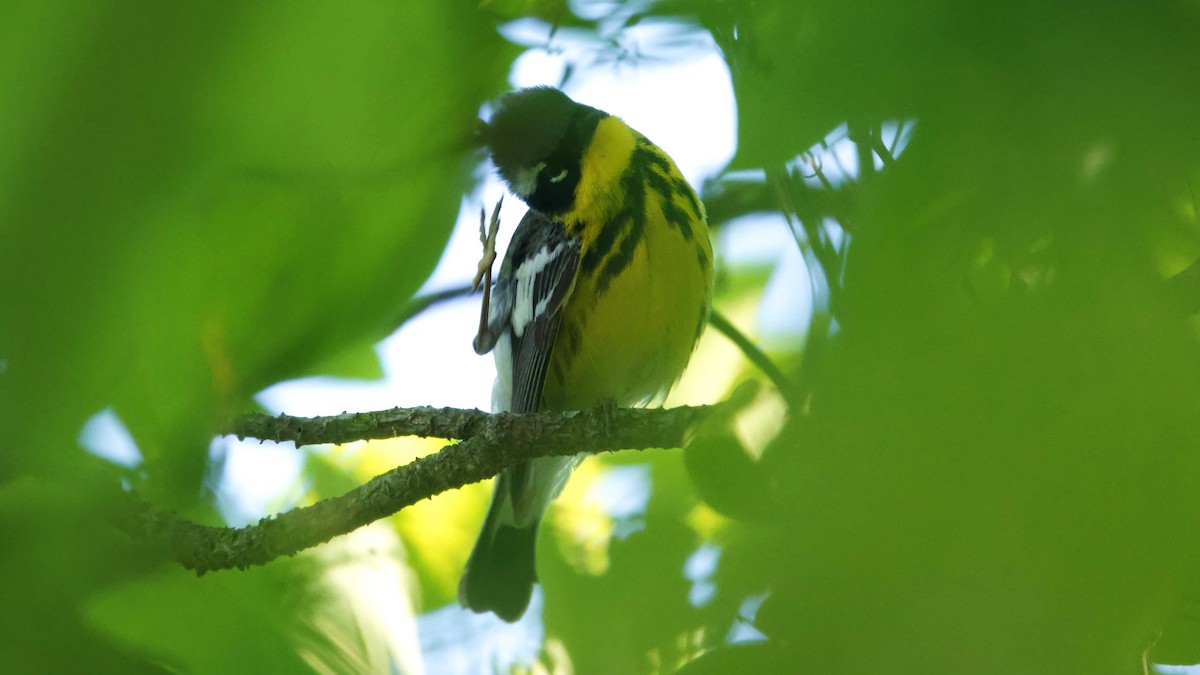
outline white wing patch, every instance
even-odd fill
[[[560,241],[552,248],[544,246],[534,255],[522,262],[513,275],[515,288],[512,305],[510,322],[514,335],[519,338],[523,336],[526,327],[537,317],[542,315],[549,309],[548,305],[553,294],[554,286],[544,289],[540,297],[535,297],[535,280],[566,250],[566,244]]]
[[[492,399],[492,412],[511,412],[512,393],[513,389],[512,382],[513,377],[511,336],[508,331],[503,331],[495,344],[493,351],[497,370],[497,378],[493,386]]]

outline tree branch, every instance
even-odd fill
[[[493,415],[475,409],[436,408],[424,406],[411,408],[398,408],[382,411],[311,417],[273,416],[260,413],[244,414],[236,420],[229,432],[240,439],[251,438],[280,442],[293,441],[298,445],[305,445],[391,438],[403,436],[430,437],[461,440],[473,437],[492,421]]]
[[[246,415],[235,424],[235,434],[277,440],[294,440],[302,444],[412,435],[457,438],[462,441],[380,475],[346,494],[272,516],[243,528],[208,527],[187,521],[139,501],[118,524],[131,536],[167,551],[185,567],[200,572],[264,564],[280,556],[291,555],[394,513],[421,500],[496,475],[502,468],[532,458],[618,450],[681,447],[703,419],[727,417],[749,397],[736,394],[729,400],[716,406],[682,407],[665,410],[599,408],[581,412],[545,412],[533,414],[489,414],[474,410],[415,408],[311,418]]]

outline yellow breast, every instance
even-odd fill
[[[543,393],[544,408],[583,409],[611,400],[619,405],[638,405],[665,391],[681,376],[707,319],[711,290],[711,248],[702,207],[668,156],[617,119],[610,117],[601,123],[584,159],[584,174],[568,224],[575,222],[582,240],[581,262],[572,291],[563,308],[562,320]],[[644,215],[639,225],[630,220],[631,203]],[[673,186],[664,203],[663,185]],[[689,194],[676,192],[681,184]],[[630,171],[644,173],[631,178]],[[616,228],[606,234],[605,225]]]

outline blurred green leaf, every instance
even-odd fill
[[[847,275],[836,348],[824,365],[810,415],[795,422],[763,460],[788,502],[797,537],[780,537],[794,566],[791,579],[775,578],[789,598],[775,608],[786,633],[806,646],[799,660],[805,669],[865,669],[886,660],[896,672],[1131,673],[1166,618],[1197,553],[1194,543],[1200,505],[1192,483],[1200,464],[1196,342],[1154,265],[1149,243],[1155,230],[1176,226],[1166,206],[1196,148],[1182,116],[1153,134],[1133,118],[1110,118],[1104,136],[1088,139],[1086,124],[1060,118],[1058,93],[1036,90],[997,100],[964,103],[961,117],[926,122],[902,162],[881,180],[856,237]],[[973,287],[970,272],[984,247],[997,251],[990,263],[1011,268],[1015,282],[1005,291]],[[1091,172],[1086,160],[1098,145],[1122,159]],[[1161,152],[1169,137],[1189,148],[1183,162]],[[1086,81],[1102,77],[1110,57]],[[1174,106],[1160,95],[1152,106]]]
[[[705,653],[678,670],[679,675],[722,675],[730,673],[779,673],[792,672],[782,653],[776,646],[765,643],[724,645]]]
[[[98,628],[118,641],[177,672],[220,673],[310,672],[292,640],[297,629],[285,608],[303,612],[298,605],[300,584],[280,565],[239,572],[211,574],[200,578],[175,566],[139,581],[113,587],[94,596],[86,611]]]
[[[1195,612],[1196,603],[1190,597],[1181,603],[1182,608],[1164,624],[1161,636],[1154,640],[1152,648],[1149,653],[1149,659],[1155,663],[1183,665],[1200,664],[1200,617]]]
[[[386,527],[369,526],[318,551],[248,570],[220,572],[199,577],[173,566],[136,581],[113,586],[92,596],[84,611],[99,632],[175,672],[202,673],[291,673],[295,672],[398,673],[419,672],[421,658],[410,650],[415,640],[415,627],[405,592],[405,577],[391,547],[397,542]],[[383,612],[369,605],[372,599],[392,603]]]
[[[1163,284],[1163,269],[1184,269],[1200,249],[1193,191],[1200,166],[1200,6],[1195,2],[840,3],[738,2],[657,3],[647,13],[708,26],[730,64],[739,110],[737,167],[774,170],[845,123],[853,136],[894,118],[916,121],[911,141],[897,163],[833,190],[791,190],[802,217],[854,214],[844,268],[828,269],[836,332],[800,364],[806,397],[756,465],[730,440],[697,443],[686,452],[620,457],[652,465],[654,488],[643,530],[610,542],[607,573],[598,577],[570,568],[547,530],[539,551],[547,633],[579,672],[669,671],[706,649],[689,671],[1133,673],[1161,632],[1155,658],[1187,661],[1197,641],[1179,608],[1195,586],[1200,379],[1188,307]],[[317,368],[381,332],[432,267],[457,209],[478,103],[496,91],[516,51],[500,43],[483,17],[561,11],[561,5],[297,7],[280,3],[249,6],[62,3],[0,7],[0,303],[12,319],[0,324],[0,475],[57,471],[59,482],[8,481],[0,490],[0,521],[11,545],[0,561],[12,607],[4,662],[59,672],[83,662],[99,673],[150,669],[145,654],[182,669],[240,668],[205,650],[257,636],[267,646],[243,663],[272,670],[300,667],[286,628],[297,607],[280,603],[278,577],[142,575],[156,567],[88,519],[95,483],[68,473],[80,422],[110,404],[131,427],[149,461],[137,487],[164,504],[194,501],[211,429],[264,385]],[[714,597],[695,607],[682,568],[700,544],[720,549]],[[754,620],[767,645],[723,645],[744,600],[767,594]],[[772,207],[776,193],[762,184],[720,196],[729,215]],[[696,528],[697,494],[727,514],[775,508],[771,516]],[[347,476],[314,462],[305,475],[337,491]],[[228,613],[235,636],[205,625],[215,609]],[[160,613],[174,601],[184,610],[180,624]],[[605,35],[607,48],[624,53],[620,35]],[[418,559],[423,576],[446,575]]]
[[[187,502],[202,472],[208,435],[222,419],[247,407],[249,395],[268,384],[298,374],[356,341],[384,335],[388,318],[424,281],[449,234],[467,176],[478,103],[498,90],[512,55],[478,13],[463,5],[411,6],[377,3],[332,7],[270,3],[241,7],[198,3],[74,4],[74,12],[28,9],[27,30],[57,36],[48,42],[16,39],[13,58],[26,67],[0,85],[6,115],[0,171],[9,184],[0,203],[3,304],[23,320],[0,333],[6,431],[22,450],[5,457],[7,471],[62,462],[82,419],[103,405],[112,405],[131,428],[146,457],[151,479],[141,489],[158,500]]]
[[[85,459],[70,475],[60,475],[55,482],[26,476],[0,485],[0,531],[5,536],[0,561],[0,597],[4,598],[6,610],[0,613],[0,659],[11,672],[72,672],[85,662],[90,673],[164,672],[138,657],[136,653],[113,644],[85,620],[79,610],[81,600],[98,587],[138,577],[159,562],[155,556],[128,544],[127,538],[101,519],[121,506],[118,491],[97,488],[105,474],[84,469],[92,463]]]
[[[181,571],[140,579],[162,562],[97,523],[123,477],[143,496],[208,522],[212,515],[199,501],[211,435],[230,416],[253,407],[250,395],[273,382],[306,373],[391,330],[389,321],[433,269],[450,231],[475,158],[472,139],[481,102],[501,90],[516,49],[500,40],[485,14],[468,4],[410,5],[369,1],[339,4],[156,2],[67,2],[10,4],[0,8],[0,286],[0,447],[0,512],[8,543],[0,557],[6,599],[24,610],[5,621],[5,667],[18,672],[120,672],[161,671],[146,655],[190,672],[289,672],[304,667],[285,631],[293,606],[273,602],[278,570],[195,579]],[[145,460],[136,471],[84,475],[74,467],[93,462],[77,446],[83,420],[109,406],[130,429]],[[87,623],[80,608],[92,596],[96,622]]]
[[[556,25],[563,21],[574,18],[567,3],[560,0],[484,0],[480,4],[481,8],[496,15],[497,17],[509,20],[516,20],[532,17],[538,18]]]
[[[773,167],[809,148],[842,122],[867,126],[887,120],[918,117],[923,120],[960,118],[964,107],[979,102],[991,115],[1004,114],[1006,99],[1030,94],[1054,96],[1060,132],[1077,134],[1118,121],[1173,120],[1196,107],[1197,58],[1194,46],[1196,3],[1160,2],[1132,5],[1120,1],[1044,3],[1033,0],[983,7],[949,0],[923,0],[902,3],[879,0],[849,4],[828,0],[799,3],[777,1],[767,2],[660,3],[660,13],[695,16],[713,32],[729,63],[739,107],[737,168]],[[1164,107],[1149,108],[1146,100],[1160,101]],[[1152,124],[1142,126],[1142,133],[1154,133]],[[1196,131],[1177,130],[1194,139]]]
[[[645,517],[645,528],[622,538],[613,537],[609,545],[609,569],[601,576],[592,576],[569,567],[553,550],[552,531],[539,538],[538,572],[545,592],[544,620],[548,636],[563,641],[576,672],[649,672],[655,662],[672,671],[696,646],[687,644],[688,630],[696,624],[697,613],[688,602],[689,583],[683,576],[684,564],[698,544],[696,536],[686,524],[686,515],[694,500],[677,452],[661,452],[644,455],[652,470],[653,489]]]
[[[800,377],[814,382],[811,399],[764,456],[762,468],[783,511],[777,528],[736,523],[724,534],[716,603],[768,590],[757,620],[794,672],[1142,672],[1142,654],[1159,636],[1196,578],[1197,476],[1200,392],[1195,337],[1159,270],[1162,258],[1187,261],[1200,238],[1188,193],[1200,159],[1200,130],[1192,121],[1200,105],[1200,16],[1194,3],[1014,3],[982,7],[944,2],[817,3],[726,3],[662,5],[676,12],[697,12],[716,35],[731,64],[739,107],[738,167],[772,166],[812,146],[839,124],[865,129],[889,119],[916,119],[915,135],[901,160],[877,175],[861,176],[844,284],[834,289],[837,332],[823,355],[806,354]],[[1173,659],[1194,652],[1186,625],[1172,624],[1163,643]]]
[[[684,454],[685,463],[690,477],[699,495],[714,509],[731,518],[743,520],[764,520],[772,517],[778,511],[771,502],[767,481],[736,437],[731,434],[713,434],[698,438],[689,444]]]

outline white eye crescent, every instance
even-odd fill
[[[511,186],[515,194],[521,197],[528,197],[536,190],[538,173],[546,166],[545,162],[541,162],[536,165],[527,169],[518,169],[516,177],[511,181]]]
[[[560,173],[554,176],[549,178],[551,183],[559,183],[567,177],[568,173],[568,169],[563,169]]]

